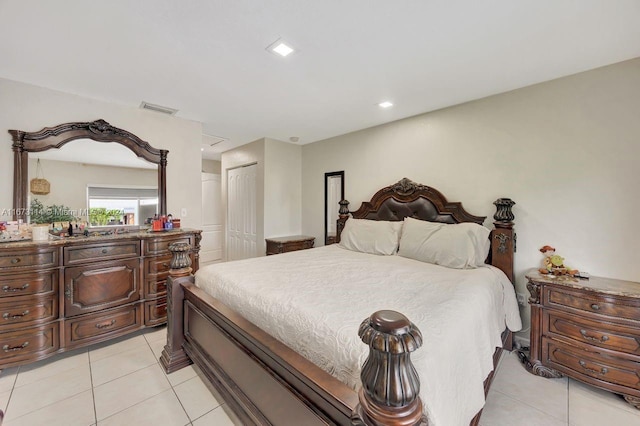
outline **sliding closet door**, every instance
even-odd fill
[[[257,233],[256,202],[257,194],[256,187],[257,165],[252,165],[228,170],[227,201],[228,210],[227,231],[227,260],[238,260],[257,256]]]

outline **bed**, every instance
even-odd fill
[[[244,424],[415,424],[450,425],[477,424],[486,393],[502,346],[511,349],[511,332],[520,326],[512,283],[514,244],[512,200],[497,199],[487,266],[470,269],[447,268],[401,256],[366,253],[349,246],[360,226],[374,225],[385,232],[391,227],[406,231],[411,226],[428,226],[426,221],[444,224],[482,224],[485,218],[468,214],[460,203],[450,203],[438,190],[404,179],[377,192],[371,200],[349,215],[347,202],[342,202],[337,236],[341,244],[275,256],[228,263],[201,269],[195,278],[189,272],[188,246],[173,245],[174,255],[168,289],[168,340],[160,360],[168,373],[194,362]],[[406,233],[399,238],[401,251],[411,245]],[[426,379],[420,384],[416,370]],[[446,225],[435,225],[440,228],[455,229]]]

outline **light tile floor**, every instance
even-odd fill
[[[190,366],[166,376],[158,362],[166,337],[166,328],[162,328],[146,330],[125,338],[60,355],[24,367],[5,369],[0,375],[0,407],[6,411],[4,426],[76,426],[113,426],[117,425],[156,426],[231,426],[240,424],[219,397],[200,380],[194,367]],[[640,412],[616,395],[593,388],[569,379],[545,379],[531,375],[524,370],[515,353],[505,353],[501,360],[480,422],[481,426],[625,426],[640,425]]]
[[[191,365],[170,375],[165,374],[158,361],[166,340],[166,327],[144,331],[109,342],[55,356],[51,358],[25,366],[6,369],[0,373],[0,407],[6,411],[4,426],[114,426],[118,425],[181,426],[189,425],[200,426],[209,425],[232,426],[240,424],[221,401],[200,379],[195,368]]]

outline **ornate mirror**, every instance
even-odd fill
[[[18,130],[8,130],[13,139],[12,148],[14,152],[14,185],[13,190],[14,220],[27,220],[27,214],[29,194],[29,153],[38,153],[54,149],[59,149],[70,142],[74,141],[71,145],[88,145],[91,141],[106,143],[115,143],[125,147],[139,158],[157,166],[157,209],[159,214],[166,215],[166,171],[168,151],[157,149],[135,135],[125,130],[117,128],[100,119],[93,122],[84,122],[66,123],[53,127],[43,129],[37,132],[26,132]],[[116,145],[112,155],[117,156],[123,155]]]
[[[344,199],[344,171],[333,172],[325,173],[325,245],[336,243],[338,214],[340,206],[339,202]]]

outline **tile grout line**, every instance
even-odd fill
[[[554,419],[561,422],[565,421],[554,416],[531,405],[516,398],[511,395],[505,393],[498,390],[494,390],[493,392],[496,392],[512,400],[527,406],[528,407],[534,410]],[[567,398],[568,400],[568,396],[567,394]]]
[[[87,354],[89,361],[89,366],[91,385],[91,389],[93,405],[94,419],[94,424],[97,425],[97,412],[95,398],[95,391],[93,383],[92,363],[91,358],[91,351],[87,349]]]

